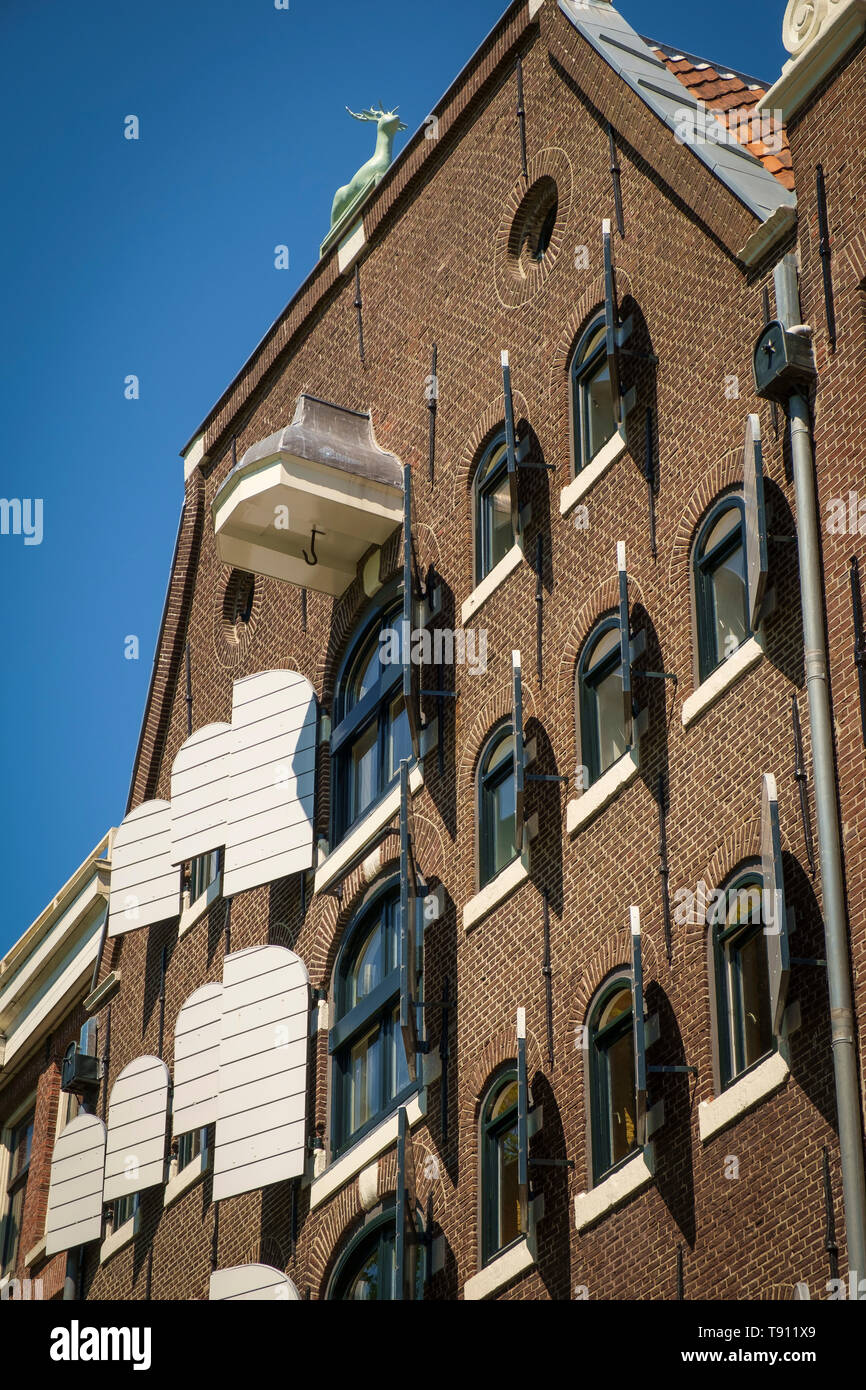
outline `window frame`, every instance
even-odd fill
[[[197,856],[189,861],[188,893],[188,905],[191,907],[200,901],[220,878],[224,862],[224,848],[219,848]],[[205,861],[212,861],[213,869],[212,874]]]
[[[739,535],[739,546],[742,551],[745,598],[745,633],[736,650],[740,650],[754,634],[749,617],[749,593],[746,536],[746,518],[744,497],[737,491],[729,491],[716,498],[697,530],[693,550],[692,564],[697,664],[697,683],[701,684],[725,664],[727,657],[717,655],[715,630],[715,608],[712,577],[718,567],[737,547],[735,538]],[[739,514],[739,523],[708,554],[702,553],[705,541],[725,512],[736,508]]]
[[[708,926],[710,933],[710,957],[713,974],[714,1025],[719,1094],[733,1086],[752,1070],[778,1051],[778,1038],[773,1031],[771,1017],[769,1023],[770,1045],[752,1061],[736,1069],[742,1057],[743,1042],[742,993],[738,988],[735,998],[731,996],[728,977],[728,954],[733,943],[737,943],[738,958],[743,947],[760,935],[766,953],[767,945],[760,913],[758,922],[726,924],[720,932],[719,914],[722,904],[714,904]],[[755,862],[741,867],[719,890],[724,893],[725,917],[731,896],[754,886],[759,895],[759,903],[763,903],[763,884],[759,863]],[[769,996],[766,1001],[769,1010]]]
[[[346,838],[356,824],[370,814],[399,781],[399,764],[389,781],[385,780],[387,744],[392,723],[390,712],[395,698],[400,698],[402,687],[402,663],[393,662],[388,676],[381,676],[351,709],[346,713],[346,685],[374,632],[382,633],[387,620],[391,619],[395,630],[400,633],[402,581],[394,581],[362,615],[351,636],[337,674],[333,707],[333,724],[329,742],[331,766],[330,845],[332,850]],[[355,817],[350,816],[352,777],[349,766],[352,750],[359,738],[375,722],[377,726],[376,741],[376,793],[370,803]],[[410,746],[407,755],[412,766],[415,761]]]
[[[357,1274],[364,1250],[377,1244],[381,1270],[383,1249],[390,1248],[390,1252],[395,1252],[396,1241],[396,1224],[399,1214],[396,1200],[390,1199],[381,1212],[362,1226],[350,1240],[337,1262],[328,1288],[327,1301],[348,1301],[343,1296],[343,1290]],[[413,1243],[407,1251],[407,1257],[412,1260],[414,1267],[412,1273],[416,1301],[423,1299],[423,1289],[426,1282],[426,1251],[422,1240]],[[396,1301],[392,1273],[391,1294],[385,1301]],[[396,1260],[395,1253],[390,1254],[392,1271]]]
[[[572,355],[569,370],[573,477],[577,477],[598,456],[609,440],[599,447],[595,454],[590,453],[588,418],[585,406],[587,385],[599,367],[606,359],[606,344],[603,338],[590,355],[586,356],[587,346],[600,329],[606,329],[604,311],[602,308],[594,312],[582,334]],[[610,438],[618,432],[616,428]]]
[[[487,771],[487,765],[500,744],[513,736],[512,722],[506,719],[495,726],[484,742],[478,761],[476,779],[476,809],[478,832],[478,887],[480,891],[519,857],[519,848],[514,842],[512,855],[502,864],[495,868],[495,826],[492,811],[494,805],[493,795],[514,773],[514,758],[506,759],[492,771]]]
[[[621,665],[621,649],[618,645],[593,668],[587,669],[594,651],[606,633],[613,630],[620,632],[619,614],[611,614],[598,621],[587,636],[577,666],[577,713],[580,738],[581,762],[587,769],[589,776],[586,790],[602,777],[613,764],[601,769],[600,736],[597,699],[595,693],[599,684]],[[631,743],[627,743],[622,756],[634,746],[634,738]]]
[[[518,1102],[496,1120],[490,1119],[490,1113],[505,1088],[518,1082],[516,1063],[508,1063],[492,1080],[487,1088],[481,1110],[479,1139],[481,1188],[480,1194],[481,1239],[480,1248],[482,1268],[525,1239],[526,1231],[519,1230],[513,1239],[504,1244],[498,1244],[501,1210],[501,1197],[499,1175],[499,1146],[501,1138],[513,1128],[516,1133],[518,1120]]]
[[[485,445],[474,474],[473,485],[473,567],[475,588],[481,584],[502,560],[492,562],[492,530],[487,502],[502,480],[508,473],[505,426],[503,422]],[[491,466],[494,456],[501,448],[503,451],[500,458]],[[510,548],[516,543],[510,521],[512,536]]]
[[[588,1118],[591,1184],[594,1188],[631,1160],[641,1148],[636,1142],[621,1158],[612,1163],[607,1160],[611,1153],[609,1073],[602,1069],[596,1021],[615,995],[624,992],[632,993],[632,979],[630,973],[624,970],[607,980],[593,999],[587,1014],[587,1083],[589,1094],[589,1114]],[[629,1010],[616,1018],[602,1030],[605,1056],[612,1045],[627,1033],[632,1037],[632,1058],[634,1054],[634,1006],[632,997]]]
[[[350,1149],[420,1090],[420,1080],[409,1077],[405,1085],[387,1095],[395,1079],[389,1075],[387,1040],[392,1037],[397,1048],[404,1048],[400,1026],[393,1023],[393,1014],[400,1001],[400,960],[364,999],[347,1009],[344,1003],[348,976],[377,916],[381,921],[388,916],[387,931],[396,941],[399,955],[399,880],[391,879],[380,887],[361,905],[346,933],[335,964],[333,977],[334,1018],[328,1042],[331,1065],[331,1153],[334,1160]],[[383,1098],[378,1109],[359,1128],[349,1131],[346,1118],[347,1076],[352,1044],[369,1032],[378,1021],[380,1043],[384,1040],[381,1085]]]
[[[13,1277],[21,1251],[21,1237],[26,1205],[27,1191],[33,1144],[35,1138],[36,1098],[34,1094],[23,1106],[17,1116],[13,1116],[7,1128],[8,1141],[6,1145],[8,1166],[4,1183],[2,1217],[2,1240],[0,1247],[0,1278]],[[18,1172],[13,1172],[18,1149],[17,1138],[25,1127],[32,1127],[26,1161]],[[16,1228],[12,1220],[13,1207],[21,1193],[20,1217]],[[10,1261],[11,1234],[14,1228],[14,1255]]]

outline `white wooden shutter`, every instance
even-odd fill
[[[165,1180],[165,1147],[169,1081],[169,1070],[158,1057],[142,1056],[128,1064],[118,1075],[109,1097],[105,1177],[103,1200],[107,1202],[162,1184]]]
[[[761,855],[763,886],[762,903],[762,919],[767,948],[773,1031],[779,1034],[786,1005],[790,968],[790,954],[785,899],[780,828],[775,775],[763,774],[762,780],[761,823]]]
[[[214,723],[197,730],[181,747],[172,766],[171,779],[171,858],[173,863],[178,864],[225,846],[228,809],[231,726],[223,723]]]
[[[216,1126],[213,1197],[216,1201],[303,1174],[305,1162],[305,1122],[308,1044],[309,980],[304,963],[293,951],[270,944],[230,954],[224,961],[218,1109]]]
[[[223,889],[226,897],[311,867],[313,862],[313,810],[315,775],[317,713],[315,694],[309,681],[294,671],[274,669],[234,682],[228,823]]]
[[[46,1258],[100,1238],[102,1230],[103,1181],[106,1141],[105,1124],[93,1114],[81,1114],[66,1126],[55,1142],[51,1164],[45,1232]]]
[[[173,1112],[172,1131],[176,1136],[208,1126],[216,1120],[219,1083],[219,1052],[222,1018],[222,986],[218,981],[201,986],[184,1003],[179,1012],[175,1029]]]
[[[180,913],[180,871],[171,860],[171,809],[168,801],[152,800],[141,804],[125,817],[115,835],[112,849],[109,910],[109,937],[157,924]]]
[[[272,1267],[260,1264],[249,1264],[216,1271],[210,1275],[209,1301],[244,1301],[279,1300],[300,1301],[300,1296],[294,1283],[287,1275]]]

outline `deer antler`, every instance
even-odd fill
[[[382,113],[370,108],[360,113],[356,113],[346,106],[347,112],[355,119],[363,121],[374,121],[378,122],[379,117]]]

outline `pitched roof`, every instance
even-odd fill
[[[720,114],[699,98],[703,70],[695,68],[685,82],[679,73],[672,73],[662,55],[653,51],[611,4],[597,0],[558,0],[558,5],[577,31],[670,130],[676,139],[694,154],[763,224],[782,206],[795,204],[795,197],[745,144],[738,129],[735,135]],[[746,89],[742,79],[729,79],[740,84],[740,92]],[[716,84],[725,86],[716,73]]]
[[[768,84],[724,66],[712,63],[676,48],[644,37],[643,41],[692,95],[719,116],[740,141],[787,190],[794,191],[794,180],[789,143],[784,126],[769,125],[766,116],[751,116],[756,105],[769,89]]]

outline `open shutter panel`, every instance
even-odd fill
[[[516,541],[520,534],[519,478],[518,469],[518,454],[516,440],[510,370],[509,353],[503,349],[501,353],[501,362],[503,381],[506,452],[513,537]]]
[[[179,1012],[175,1028],[173,1118],[172,1127],[175,1136],[208,1126],[216,1121],[219,1083],[219,1053],[222,1013],[222,985],[215,981],[200,987],[184,1003]]]
[[[631,315],[624,323],[620,323],[616,294],[611,227],[610,220],[604,219],[602,225],[604,272],[606,352],[607,363],[610,380],[614,415],[618,427],[622,427],[626,412],[632,402],[632,391],[625,400],[621,392],[620,349],[631,337],[633,322]]]
[[[317,712],[315,693],[308,679],[290,670],[272,670],[234,681],[233,697],[228,824],[223,890],[226,897],[312,867],[313,860],[313,811],[315,776]]]
[[[404,483],[403,588],[402,619],[400,642],[402,669],[402,693],[409,726],[413,752],[416,760],[420,760],[420,682],[418,678],[418,669],[411,660],[412,636],[414,628],[414,574],[412,542],[411,469],[406,464],[403,471]]]
[[[415,1182],[414,1165],[406,1107],[400,1107],[398,1114],[397,1173],[395,1209],[395,1300],[412,1299],[410,1283],[411,1261],[411,1248],[414,1237]]]
[[[181,747],[173,763],[171,773],[171,860],[175,865],[225,846],[228,814],[231,726],[223,723],[214,723],[197,730]]]
[[[773,1028],[775,1035],[780,1032],[786,1004],[790,965],[790,955],[785,901],[780,829],[775,777],[771,774],[763,774],[762,781],[761,825],[761,858],[763,883],[762,906],[762,921],[767,946],[769,979]]]
[[[751,629],[757,630],[763,604],[768,574],[768,548],[764,490],[760,420],[756,414],[749,414],[747,418],[743,458],[746,543],[749,617]]]
[[[626,565],[625,542],[617,542],[617,557],[619,592],[619,611],[624,730],[626,746],[631,747],[633,740],[632,685],[628,580]]]
[[[45,1232],[46,1258],[100,1238],[102,1233],[103,1182],[106,1140],[105,1124],[92,1114],[81,1114],[67,1125],[55,1142],[51,1164]]]
[[[520,1230],[525,1233],[528,1228],[529,1177],[528,1172],[528,1124],[529,1102],[528,1080],[526,1050],[526,1033],[525,1008],[517,1008],[517,1056],[518,1110],[517,1132],[518,1148],[518,1196],[520,1208]]]
[[[165,1180],[165,1148],[169,1082],[169,1070],[158,1057],[143,1056],[128,1064],[118,1075],[109,1098],[105,1177],[103,1199],[106,1203],[162,1184]]]
[[[636,1142],[641,1148],[647,1143],[647,1074],[641,938],[640,915],[636,905],[629,908],[632,958],[633,1035],[634,1039],[636,1106]]]
[[[216,1124],[213,1199],[217,1201],[303,1174],[305,1158],[305,1120],[308,1052],[309,980],[304,963],[293,951],[270,944],[230,954],[224,962],[219,1070],[219,1093]]]
[[[410,828],[411,800],[409,785],[409,763],[405,759],[400,766],[400,890],[399,949],[400,983],[400,1025],[410,1077],[414,1081],[417,1076],[417,1025],[415,1001],[416,969],[416,942],[417,886],[413,856],[414,852]]]
[[[209,1301],[301,1301],[297,1287],[287,1275],[272,1267],[261,1264],[249,1264],[216,1271],[210,1275]]]
[[[141,804],[125,817],[115,835],[112,849],[109,912],[109,936],[116,936],[161,922],[180,913],[180,872],[171,858],[171,809],[168,801],[152,800]]]
[[[525,756],[523,728],[521,653],[515,649],[512,653],[512,711],[513,733],[513,760],[515,807],[515,849],[518,854],[522,853],[524,844]]]

